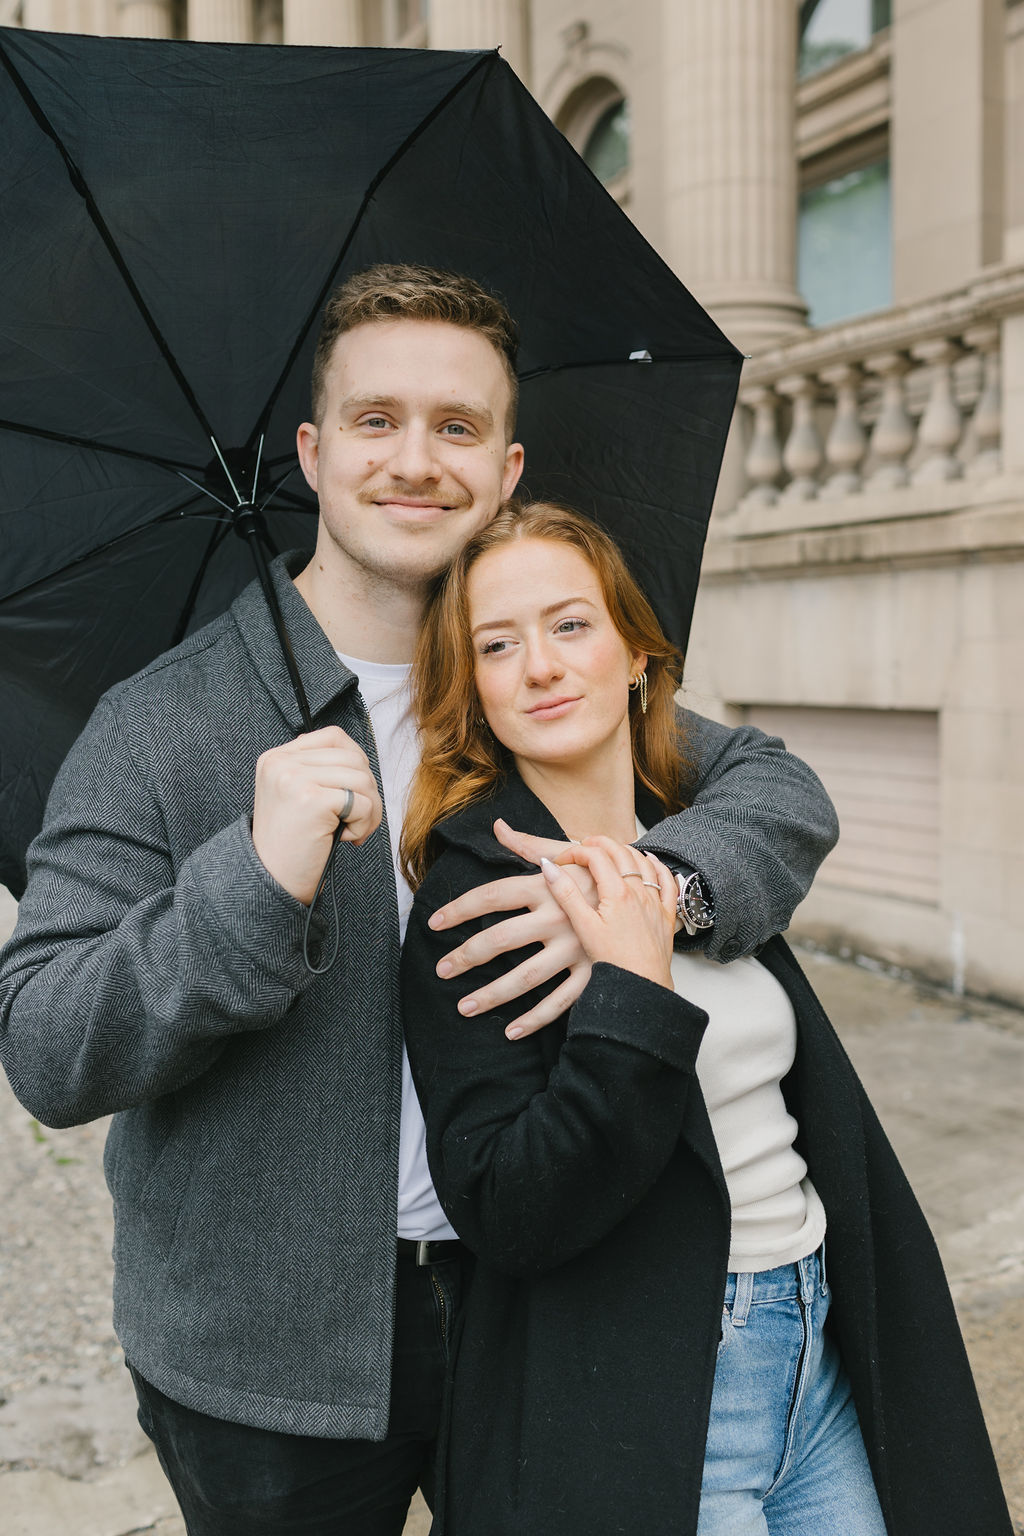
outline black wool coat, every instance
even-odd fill
[[[516,1043],[504,1039],[504,1026],[524,1005],[465,1020],[455,1004],[482,981],[481,971],[444,983],[433,972],[438,959],[472,930],[431,932],[426,918],[454,895],[525,867],[492,837],[495,816],[526,832],[563,837],[551,815],[515,776],[488,801],[456,815],[438,829],[440,853],[414,903],[403,955],[403,1003],[408,1050],[427,1125],[429,1163],[441,1204],[477,1258],[455,1342],[435,1532],[450,1536],[691,1536],[695,1529],[730,1236],[729,1198],[694,1063],[708,1016],[667,989],[601,963],[578,1002],[562,1020]],[[783,1090],[800,1127],[798,1146],[827,1213],[831,1318],[849,1374],[889,1536],[1010,1536],[1010,1522],[948,1289],[931,1233],[848,1058],[787,945],[776,937],[758,957],[783,986],[796,1009],[799,1049]]]

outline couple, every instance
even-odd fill
[[[705,1009],[674,998],[659,961],[653,979],[620,964],[667,942],[669,878],[650,858],[606,866],[586,843],[553,884],[535,868],[564,830],[631,841],[621,742],[604,825],[582,826],[529,792],[532,739],[500,741],[500,700],[470,699],[464,662],[457,705],[495,720],[472,784],[507,797],[438,826],[414,812],[406,845],[414,878],[443,846],[417,904],[409,958],[426,980],[409,1028],[445,1205],[434,1190],[399,1011],[399,936],[413,900],[398,857],[401,815],[419,749],[403,694],[430,587],[515,490],[524,456],[515,440],[515,329],[502,304],[465,277],[384,266],[353,276],[329,303],[314,365],[312,420],[298,428],[299,459],[321,507],[315,556],[278,560],[273,575],[317,728],[305,737],[265,601],[253,585],[226,615],[105,696],[60,774],[29,862],[30,882],[0,970],[0,1055],[17,1094],[37,1118],[56,1127],[114,1113],[104,1160],[115,1211],[115,1323],[135,1380],[140,1413],[183,1507],[190,1536],[396,1536],[417,1483],[429,1494],[458,1292],[472,1278],[445,1440],[453,1521],[489,1415],[502,1445],[487,1439],[481,1469],[495,1504],[466,1529],[573,1532],[595,1461],[627,1468],[593,1531],[621,1529],[658,1489],[689,1488],[648,1530],[692,1530],[713,1355],[757,1308],[742,1268],[726,1283],[728,1190],[692,1069]],[[830,1280],[847,1288],[841,1339],[890,1532],[1001,1530],[991,1459],[928,1242],[901,1186],[875,1211],[835,1176],[835,1164],[881,1158],[873,1130],[830,1126],[818,1076],[832,1058],[803,1051],[797,1116],[824,1160],[809,1176],[828,1216]],[[715,961],[747,956],[784,927],[835,835],[832,811],[815,777],[771,739],[681,714],[687,809],[670,792],[675,725],[663,715],[668,657],[629,639],[612,604],[615,633],[664,680],[647,705],[665,732],[638,808],[652,829],[641,842],[670,871],[694,941]],[[484,1159],[539,1142],[517,1099],[528,1083],[551,1150],[599,1142],[589,1171],[564,1169],[561,1194],[543,1155],[504,1181],[450,1156],[464,1132]],[[302,958],[306,914],[341,813],[347,822],[337,860],[342,947],[333,970],[313,976]],[[513,1257],[473,1224],[480,1194],[526,1199],[539,1202],[512,1218]],[[460,1101],[423,1049],[452,1037],[460,1052],[478,1053],[458,1074],[486,1121]],[[607,954],[562,881],[575,877],[629,946]],[[576,1072],[575,1109],[560,1126],[539,1066]],[[943,1389],[902,1372],[900,1346],[923,1332]],[[653,1199],[671,1207],[659,1254],[633,1236],[651,1222]],[[922,1259],[934,1281],[898,1319],[906,1282]],[[764,954],[791,997],[801,985],[778,944]],[[820,1277],[811,1250],[795,1263],[804,1307]],[[664,1462],[659,1449],[673,1414],[685,1428]],[[689,957],[691,979],[732,974]],[[475,1277],[459,1232],[481,1247]],[[519,1263],[540,1277],[528,1284],[503,1272]],[[707,1339],[708,1296],[721,1326]],[[509,1468],[530,1500],[517,1508]],[[540,1467],[524,1434],[543,1441]],[[553,1226],[563,1247],[542,1252]],[[857,1310],[872,1285],[880,1304]]]

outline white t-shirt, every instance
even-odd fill
[[[395,872],[401,942],[403,941],[414,896],[401,872],[398,851],[407,796],[418,761],[418,751],[409,693],[410,665],[370,662],[337,652],[340,660],[358,679],[359,690],[370,717],[381,772],[383,793]],[[397,1222],[397,1235],[412,1239],[450,1239],[456,1236],[442,1210],[430,1177],[426,1153],[425,1125],[403,1041],[402,1058],[402,1085]]]

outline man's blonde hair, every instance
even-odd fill
[[[516,363],[519,336],[517,327],[504,303],[474,280],[463,275],[412,264],[378,264],[352,275],[333,292],[326,305],[312,370],[312,412],[314,423],[321,426],[325,402],[326,374],[338,338],[361,324],[397,319],[441,321],[478,332],[494,347],[502,362],[510,385],[510,402],[506,420],[506,440],[510,442],[514,436],[518,398]]]

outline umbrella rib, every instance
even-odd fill
[[[139,536],[158,524],[178,520],[185,516],[187,508],[197,504],[198,498],[191,496],[156,518],[115,535],[103,543],[92,547],[66,564],[37,578],[21,587],[5,593],[0,598],[0,603],[23,594],[103,553],[132,538]],[[231,520],[216,518],[217,523],[225,523],[229,528],[233,526]],[[199,517],[203,514],[192,514]]]
[[[194,611],[204,576],[212,558],[232,527],[231,520],[224,520],[222,524],[214,529],[199,563],[177,623],[172,634],[171,647],[178,645],[184,637],[188,623]]]
[[[51,139],[62,159],[72,186],[81,198],[95,227],[153,339],[192,411],[207,437],[213,438],[212,429],[195,395],[180,368],[133,278],[123,257],[116,244],[82,172],[58,133],[16,68],[4,47],[0,44],[0,59],[31,114],[45,135]]]
[[[98,452],[122,457],[178,472],[180,468],[178,461],[92,440],[75,435],[31,426],[27,424],[0,419],[0,429]]]
[[[488,50],[417,125],[370,182],[346,237],[305,321],[299,330],[293,347],[257,421],[254,431],[264,430],[286,380],[305,342],[313,323],[334,283],[338,272],[361,224],[366,211],[378,187],[426,129],[450,104],[482,68],[492,67],[501,59],[497,50]]]

